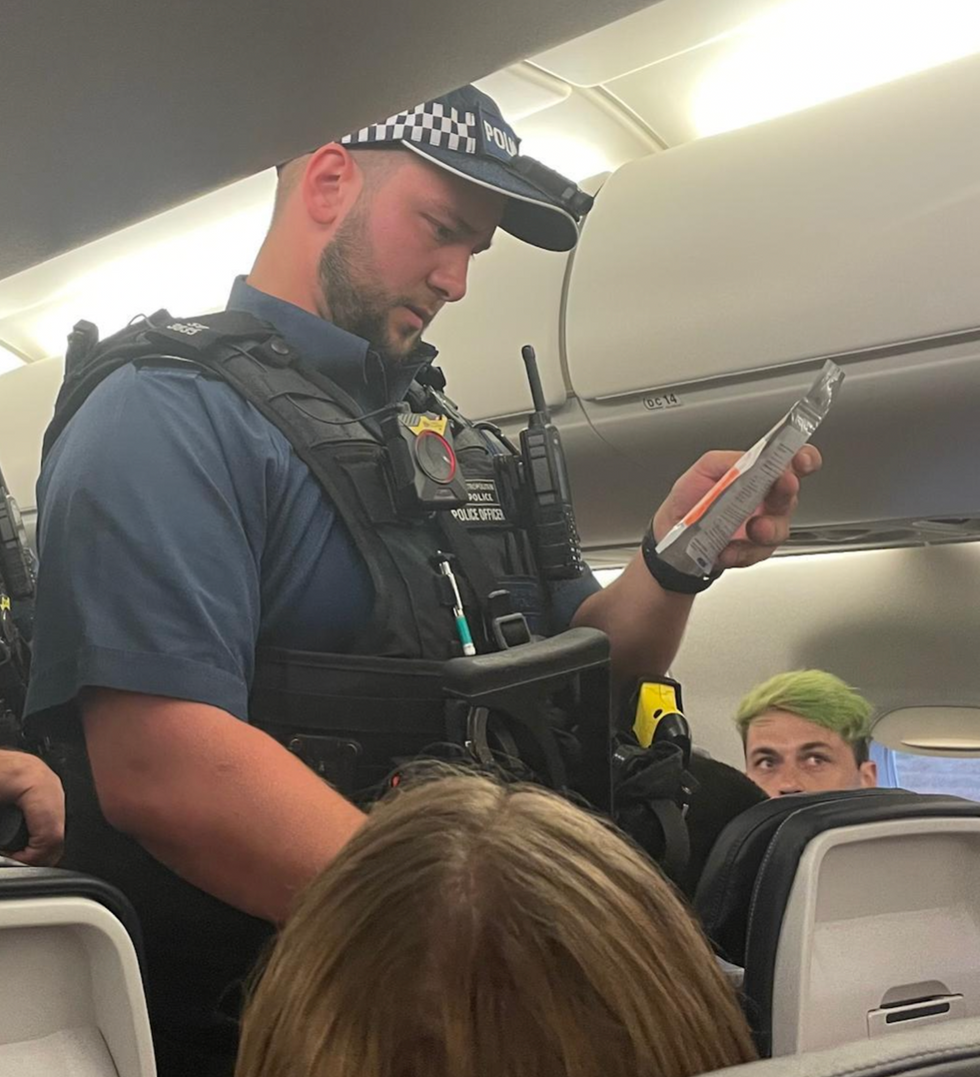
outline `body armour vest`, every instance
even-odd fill
[[[528,537],[501,494],[494,458],[508,450],[451,410],[458,465],[471,492],[479,492],[479,503],[451,512],[410,515],[398,511],[384,442],[374,412],[367,415],[343,389],[304,362],[270,325],[247,313],[230,311],[179,322],[163,312],[104,341],[85,356],[66,365],[66,375],[44,443],[44,455],[96,385],[122,365],[131,361],[194,362],[233,387],[285,436],[337,509],[370,573],[374,594],[373,614],[350,648],[351,653],[381,657],[444,660],[459,653],[453,610],[434,559],[439,551],[450,551],[466,608],[480,615],[487,610],[487,587],[506,590],[537,631],[546,634],[545,606]],[[496,649],[482,616],[471,617],[479,652]],[[416,400],[424,393],[429,408],[440,407],[435,395],[415,384]]]
[[[415,755],[437,743],[468,744],[471,732],[464,727],[478,707],[460,704],[456,726],[446,700],[445,662],[462,654],[452,591],[437,561],[449,555],[479,654],[494,652],[504,640],[499,623],[524,619],[534,634],[549,635],[549,611],[535,565],[531,539],[521,521],[518,494],[505,488],[515,453],[503,440],[465,420],[440,393],[415,384],[408,394],[414,410],[447,414],[470,501],[459,509],[415,514],[398,510],[391,465],[376,412],[365,413],[343,389],[305,363],[271,325],[245,313],[232,311],[181,321],[162,311],[95,345],[94,327],[83,347],[69,347],[65,378],[43,446],[44,456],[96,386],[126,362],[193,363],[230,385],[281,431],[337,509],[370,573],[374,595],[373,613],[347,653],[329,654],[259,649],[250,699],[250,720],[276,736],[347,793],[379,778],[396,758]],[[549,737],[533,736],[534,773],[550,784],[564,784],[565,768]],[[502,734],[504,751],[526,760],[529,746]]]

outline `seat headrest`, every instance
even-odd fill
[[[143,963],[142,933],[135,911],[129,901],[119,890],[102,880],[66,869],[41,867],[30,867],[3,857],[0,861],[0,900],[46,899],[61,897],[79,897],[89,899],[103,906],[120,921],[130,936],[141,967]]]

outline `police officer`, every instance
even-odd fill
[[[234,1053],[236,1001],[227,984],[246,973],[271,925],[282,921],[297,890],[322,868],[361,824],[362,813],[248,719],[257,647],[269,645],[311,652],[364,651],[361,633],[388,584],[375,563],[366,564],[348,504],[340,512],[268,414],[212,372],[184,361],[172,331],[169,361],[128,362],[92,386],[75,414],[55,419],[39,483],[41,561],[28,716],[64,745],[62,764],[72,817],[66,862],[117,883],[135,903],[146,937],[149,996],[160,1075],[228,1073]],[[281,168],[273,221],[250,275],[235,281],[228,308],[272,324],[279,352],[328,377],[349,406],[367,415],[404,396],[434,356],[422,336],[442,307],[465,296],[470,261],[488,248],[498,227],[539,247],[560,251],[574,247],[582,202],[559,176],[529,172],[517,138],[491,99],[468,86],[299,157]],[[589,574],[547,588],[545,632],[583,624],[608,632],[617,677],[666,669],[679,645],[695,590],[650,557],[636,556],[616,583],[603,591]],[[820,467],[819,454],[807,448],[780,479],[748,529],[721,557],[724,568],[760,562],[785,539],[802,475]],[[654,536],[661,537],[727,469],[737,453],[710,452],[679,480],[652,520]],[[206,323],[180,323],[189,345]]]

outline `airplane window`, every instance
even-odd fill
[[[919,755],[893,749],[874,741],[871,746],[871,758],[877,763],[879,785],[893,788],[898,787],[922,793],[940,793],[958,796],[980,801],[980,757],[971,756],[963,758]]]

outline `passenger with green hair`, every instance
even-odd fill
[[[804,670],[780,674],[755,687],[740,703],[735,720],[744,744],[747,775],[770,796],[876,786],[877,780],[876,764],[869,759],[870,721],[874,707],[854,689],[830,673],[817,670]]]

